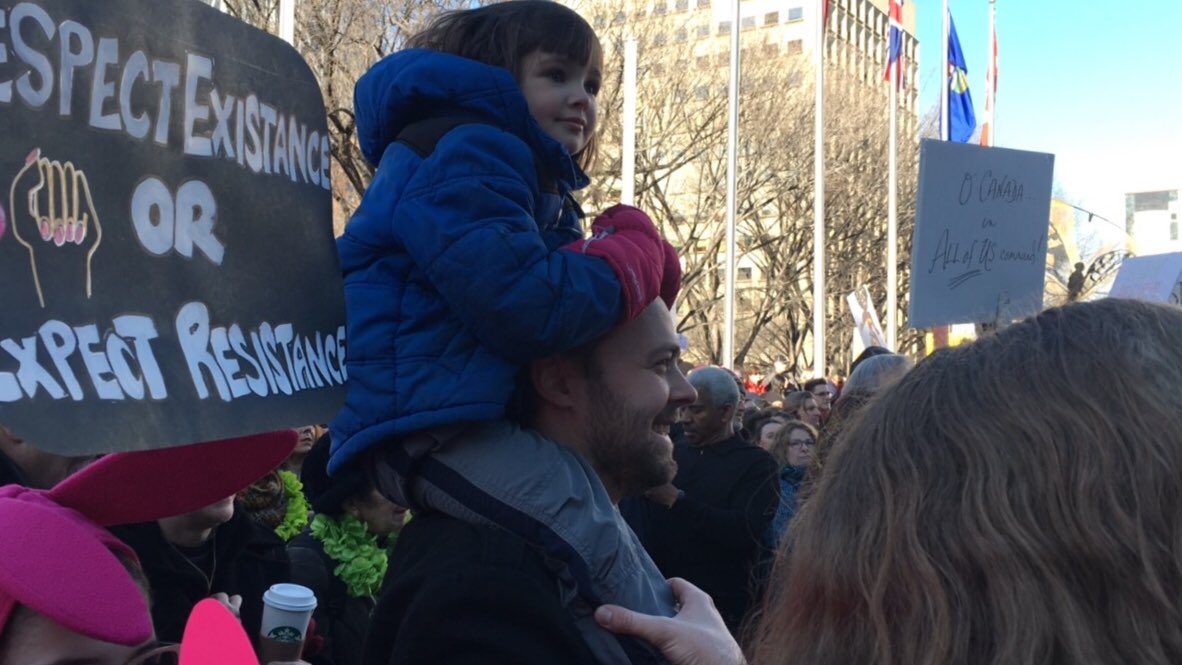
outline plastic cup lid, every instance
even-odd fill
[[[265,603],[279,609],[298,612],[314,609],[317,605],[317,600],[312,590],[301,585],[286,583],[273,584],[263,597]]]

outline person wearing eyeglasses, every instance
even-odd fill
[[[818,437],[817,430],[811,425],[799,420],[789,420],[775,434],[768,450],[780,466],[780,501],[774,517],[765,534],[764,541],[766,546],[774,550],[785,532],[797,506],[797,492],[806,475]]]
[[[803,387],[803,391],[813,393],[820,412],[820,420],[822,424],[825,424],[829,418],[833,402],[836,397],[835,387],[825,377],[818,377],[805,382]]]

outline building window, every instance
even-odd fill
[[[770,12],[765,15],[764,20],[764,25],[774,25],[779,23],[779,12]]]
[[[701,38],[705,38],[709,36],[709,27],[706,25],[701,25],[696,28],[696,37]]]
[[[723,21],[718,24],[718,34],[721,35],[729,34],[731,30],[731,21]]]
[[[697,8],[701,9],[705,9],[710,8],[711,4],[710,0],[697,0],[696,4]]]
[[[597,29],[603,29],[606,25],[606,18],[602,15],[598,15],[594,17],[593,25]]]
[[[787,21],[790,22],[800,21],[803,20],[803,7],[793,7],[788,9],[787,16]]]
[[[737,280],[746,281],[750,281],[753,277],[753,269],[750,267],[738,267],[737,272]]]
[[[660,32],[655,35],[654,40],[654,46],[664,46],[667,40],[666,33]]]
[[[675,7],[676,11],[687,11],[689,6],[689,0],[676,0]]]
[[[665,15],[667,11],[667,7],[664,0],[660,0],[654,5],[653,10],[654,15]]]
[[[753,16],[749,16],[741,18],[741,29],[745,30],[752,29],[756,27],[756,18]]]
[[[685,28],[681,28],[676,31],[675,37],[677,42],[686,42],[688,38],[688,30]]]
[[[773,57],[779,55],[779,48],[777,44],[773,43],[766,43],[761,46],[761,52],[764,57]]]
[[[1170,233],[1170,238],[1173,242],[1179,239],[1179,223],[1177,217],[1177,213],[1171,214]]]
[[[696,58],[696,64],[699,69],[705,69],[709,68],[710,64],[710,59],[708,55],[701,55]]]
[[[796,39],[798,40],[790,40],[786,45],[786,53],[791,54],[803,54],[803,44],[802,40]]]
[[[695,90],[695,94],[696,98],[700,100],[706,100],[709,96],[709,90],[708,86],[698,86]]]
[[[623,24],[626,19],[626,13],[623,11],[617,11],[613,18],[613,24],[616,25]]]

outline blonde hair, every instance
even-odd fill
[[[819,435],[817,429],[805,422],[793,419],[786,421],[781,429],[775,433],[769,452],[774,457],[781,468],[788,465],[788,458],[791,433],[797,430],[804,430],[812,436],[815,445]]]

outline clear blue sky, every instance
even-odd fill
[[[1124,192],[1182,188],[1182,0],[1139,0],[1133,4],[1098,0],[997,0],[999,55],[999,78],[996,123],[997,146],[1054,153],[1056,185],[1063,187],[1068,200],[1124,225]],[[968,65],[970,87],[979,122],[983,115],[988,44],[989,0],[948,0]],[[920,46],[921,113],[938,105],[942,0],[915,0]]]

